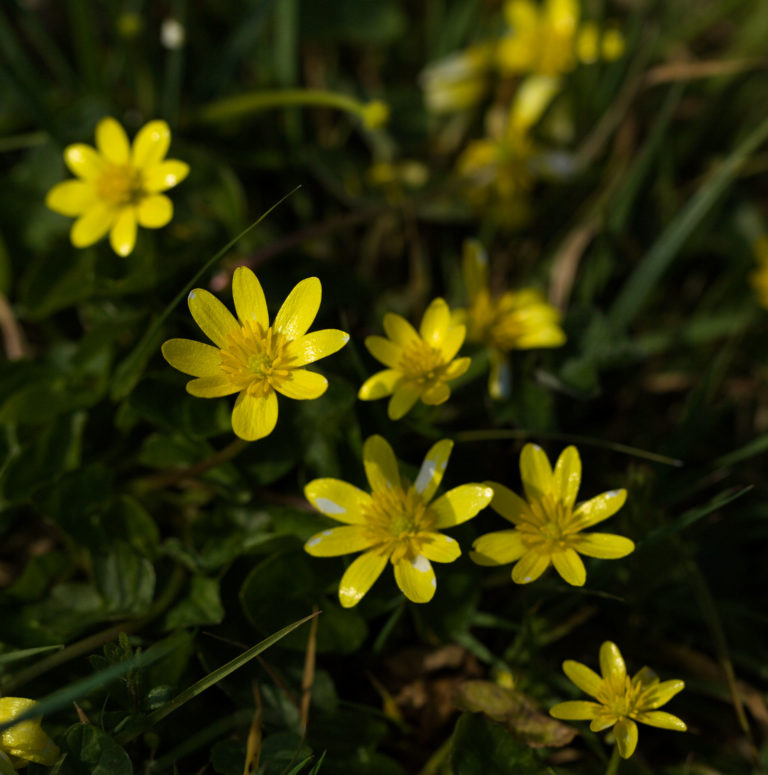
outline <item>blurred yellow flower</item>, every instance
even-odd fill
[[[81,143],[68,146],[64,153],[65,164],[78,179],[65,181],[54,186],[46,196],[46,205],[55,212],[77,218],[70,231],[71,242],[76,247],[86,247],[98,241],[109,231],[112,249],[120,256],[128,256],[134,248],[138,225],[147,228],[161,228],[169,222],[174,214],[171,200],[162,193],[180,183],[189,174],[189,167],[185,162],[165,158],[171,139],[170,129],[164,120],[150,121],[140,130],[131,146],[122,127],[115,119],[108,117],[101,120],[96,127],[96,148]]]
[[[365,344],[370,353],[388,368],[372,375],[361,387],[357,396],[362,400],[374,400],[389,396],[388,415],[393,421],[402,418],[420,398],[424,404],[435,405],[445,402],[450,396],[449,382],[462,375],[470,365],[470,358],[455,358],[465,339],[466,329],[464,325],[452,325],[450,308],[441,297],[432,301],[425,312],[418,332],[403,317],[390,312],[384,316],[383,325],[388,338],[373,336],[366,337]]]
[[[569,701],[560,703],[551,708],[549,712],[553,717],[563,720],[591,720],[590,729],[595,733],[611,727],[622,758],[629,758],[636,748],[638,736],[636,721],[656,727],[684,732],[688,728],[681,719],[669,713],[657,710],[684,688],[684,681],[675,679],[662,682],[649,667],[644,667],[631,678],[627,674],[624,660],[616,644],[606,640],[601,646],[599,656],[601,676],[580,662],[566,660],[563,664],[563,671],[577,687],[598,701]]]
[[[634,543],[629,539],[618,535],[599,533],[581,534],[583,530],[608,518],[617,512],[626,501],[626,489],[607,492],[575,505],[581,478],[581,461],[576,447],[570,445],[560,454],[553,472],[545,452],[538,445],[526,444],[520,456],[520,471],[527,502],[501,484],[488,482],[495,493],[490,507],[515,525],[514,529],[489,533],[475,540],[471,557],[477,564],[493,566],[516,562],[511,572],[514,583],[523,584],[536,580],[552,564],[565,581],[571,585],[582,586],[586,579],[586,571],[579,554],[606,559],[614,559],[626,556],[634,550]]]
[[[481,43],[450,55],[431,64],[421,73],[420,80],[428,110],[437,114],[465,111],[479,103],[487,93],[489,81],[489,72],[493,64],[495,43]]]
[[[375,435],[366,440],[363,449],[363,462],[371,490],[370,494],[346,482],[330,478],[314,480],[305,487],[305,495],[315,508],[345,526],[325,530],[311,537],[303,547],[309,554],[319,557],[331,557],[362,551],[362,555],[353,561],[342,577],[339,590],[340,603],[345,607],[352,607],[359,602],[382,572],[388,560],[392,563],[397,585],[408,599],[417,603],[426,603],[435,595],[436,581],[431,562],[453,562],[461,553],[458,542],[438,531],[470,520],[491,501],[493,493],[489,487],[478,484],[464,484],[453,489],[431,502],[442,480],[453,445],[450,440],[439,441],[428,452],[414,483],[400,477],[396,458],[391,447],[383,437]]]
[[[6,757],[13,769],[19,769],[32,762],[48,766],[53,765],[59,757],[59,749],[41,728],[41,718],[33,718],[19,723],[0,733],[0,757]],[[36,702],[30,699],[13,697],[0,697],[0,725],[12,721],[36,706]]]
[[[339,350],[347,343],[350,335],[339,330],[329,329],[307,333],[318,312],[321,299],[321,284],[317,277],[308,278],[297,284],[286,299],[270,327],[264,291],[254,273],[246,267],[238,267],[234,273],[232,283],[237,320],[212,293],[202,289],[191,290],[188,299],[189,308],[196,323],[217,347],[186,339],[171,339],[162,345],[163,356],[175,369],[197,378],[187,382],[187,391],[194,396],[210,398],[239,393],[232,414],[234,434],[247,441],[257,440],[271,433],[277,423],[278,409],[276,392],[293,399],[304,400],[319,398],[326,390],[328,383],[325,377],[303,367]]]
[[[750,274],[750,282],[756,294],[758,302],[764,308],[768,309],[768,236],[761,236],[755,242],[753,246],[753,251],[757,266],[756,270]]]
[[[517,349],[548,348],[562,346],[567,338],[559,325],[561,318],[560,312],[546,301],[542,293],[533,289],[507,291],[497,298],[491,296],[488,273],[488,260],[482,245],[476,240],[466,240],[463,249],[462,272],[469,299],[469,307],[454,312],[456,321],[465,323],[467,328],[467,341],[483,343],[488,349],[491,365],[488,387],[491,397],[502,398],[509,393],[510,381],[508,352]]]
[[[540,151],[530,135],[530,130],[539,120],[560,88],[560,80],[547,76],[538,76],[525,79],[518,89],[509,110],[492,109],[488,114],[486,138],[470,141],[457,160],[457,172],[470,187],[470,196],[477,206],[484,207],[490,204],[500,211],[509,210],[509,202],[518,199],[530,189],[534,180],[533,162]]]
[[[578,62],[591,63],[600,59],[613,60],[620,57],[624,50],[624,37],[614,28],[601,33],[596,24],[589,22],[579,23],[580,7],[578,0],[546,0],[540,5],[532,0],[508,0],[504,7],[504,14],[511,31],[498,43],[497,60],[501,72],[509,74],[534,73],[546,75],[560,75],[573,69]]]

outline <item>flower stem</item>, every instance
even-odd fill
[[[258,112],[282,107],[307,106],[329,107],[353,114],[361,118],[369,128],[374,128],[386,122],[387,109],[384,104],[376,101],[365,103],[350,96],[326,90],[297,88],[246,93],[208,103],[193,115],[193,120],[203,123],[216,123],[223,120],[237,119]]]
[[[620,757],[618,745],[614,745],[612,755],[607,768],[604,775],[617,775],[620,761]]]

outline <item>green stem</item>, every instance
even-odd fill
[[[619,752],[618,745],[614,745],[613,752],[607,768],[605,774],[606,775],[616,775],[618,772],[620,760],[620,756]]]
[[[192,115],[193,121],[204,123],[216,123],[223,120],[237,119],[258,112],[283,107],[304,106],[313,106],[333,108],[356,115],[372,128],[379,123],[384,123],[385,118],[377,122],[374,115],[377,106],[386,113],[386,107],[382,103],[374,102],[365,103],[350,96],[323,90],[298,88],[279,90],[254,92],[242,94],[208,103]]]

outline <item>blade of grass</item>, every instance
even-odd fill
[[[257,644],[229,662],[213,671],[203,678],[180,693],[173,699],[156,710],[140,722],[116,737],[117,743],[124,745],[150,729],[180,707],[228,676],[300,626],[319,615],[318,611],[283,628]]]
[[[620,329],[628,327],[642,308],[650,294],[687,240],[735,178],[742,166],[749,157],[768,137],[768,118],[758,125],[709,177],[692,198],[676,219],[671,222],[651,248],[642,262],[629,277],[620,292],[610,312],[613,324]]]
[[[713,468],[717,468],[728,467],[741,462],[764,452],[768,449],[768,434],[764,434],[751,441],[745,445],[716,459],[713,463]]]
[[[201,268],[182,289],[179,293],[154,320],[142,338],[133,350],[118,366],[113,377],[111,389],[111,396],[113,400],[123,399],[132,391],[139,379],[148,360],[151,356],[154,345],[160,335],[160,328],[176,306],[186,297],[189,291],[196,282],[202,276],[243,237],[258,225],[282,203],[301,187],[296,187],[270,207],[258,218],[223,247],[210,259]]]
[[[12,720],[0,724],[0,734],[26,720],[48,715],[75,702],[96,689],[101,688],[130,672],[142,669],[169,655],[188,637],[186,633],[176,633],[131,658],[75,682],[46,696],[29,709]]]
[[[0,666],[29,658],[38,654],[62,649],[64,645],[53,645],[27,649],[0,654]]]

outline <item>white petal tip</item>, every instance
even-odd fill
[[[346,509],[342,506],[334,502],[327,498],[317,498],[314,502],[315,506],[322,512],[328,515],[340,515],[346,513]]]

